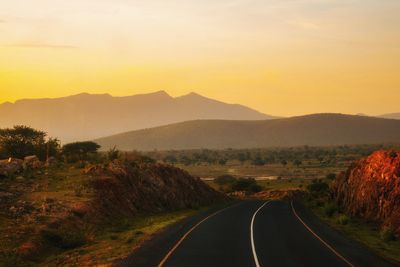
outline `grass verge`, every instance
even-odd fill
[[[83,246],[73,250],[68,251],[51,258],[46,261],[45,265],[51,266],[61,264],[71,266],[91,266],[96,265],[107,266],[111,266],[114,261],[127,257],[129,255],[144,242],[149,239],[155,234],[169,226],[191,216],[210,209],[221,208],[227,205],[217,204],[212,206],[204,207],[197,209],[186,209],[178,211],[155,214],[143,214],[132,220],[124,220],[110,227],[105,228],[101,233],[97,234],[94,240]]]
[[[332,227],[363,244],[371,250],[391,262],[396,264],[400,264],[400,239],[392,240],[385,238],[385,236],[378,225],[372,222],[367,222],[364,220],[357,218],[350,217],[340,212],[336,207],[334,203],[328,202],[322,203],[312,199],[309,199],[305,201],[306,206],[318,217]]]

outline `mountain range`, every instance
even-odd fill
[[[318,146],[390,143],[400,143],[400,120],[388,119],[354,115],[332,114],[315,114],[311,115],[270,120],[250,121],[215,120],[196,120],[124,133],[96,140],[105,150],[115,146],[122,150],[148,150],[195,149],[205,148],[214,149],[239,148],[254,148],[304,146],[302,145]]]
[[[179,97],[173,97],[163,91],[153,93],[121,97],[114,97],[108,94],[89,94],[85,93],[66,97],[50,99],[31,99],[19,100],[14,103],[7,102],[0,105],[0,128],[11,127],[15,125],[26,125],[46,131],[49,135],[60,139],[63,143],[81,140],[89,140],[128,131],[153,127],[190,120],[205,119],[250,120],[259,120],[272,119],[273,117],[244,106],[235,104],[228,104],[193,93]]]

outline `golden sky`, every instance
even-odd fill
[[[400,0],[67,0],[13,0],[0,2],[0,102],[26,98],[59,97],[83,92],[96,93],[109,93],[117,96],[165,90],[175,97],[192,91],[227,102],[244,104],[269,114],[285,116],[321,112],[364,113],[373,115],[400,111]]]

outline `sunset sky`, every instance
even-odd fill
[[[321,112],[364,113],[374,115],[400,111],[400,0],[111,0],[13,0],[0,2],[0,102],[11,101],[22,98],[59,97],[83,92],[96,93],[108,93],[118,96],[165,90],[175,97],[192,91],[227,102],[244,104],[266,113],[284,116]]]

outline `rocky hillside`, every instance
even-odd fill
[[[156,231],[187,216],[193,215],[198,208],[224,200],[224,196],[206,185],[198,178],[193,177],[183,170],[171,166],[132,160],[94,165],[81,169],[74,166],[57,163],[53,166],[33,165],[34,161],[30,157],[23,160],[12,159],[0,162],[0,166],[7,172],[0,175],[0,266],[22,266],[96,266],[128,255],[139,244],[150,237]]]
[[[99,212],[106,217],[113,217],[117,216],[130,217],[135,215],[139,212],[151,212],[168,211],[180,209],[197,207],[210,204],[216,201],[221,195],[206,185],[201,180],[190,175],[186,172],[180,169],[171,166],[159,164],[129,164],[113,163],[106,166],[94,166],[88,169],[87,173],[93,176],[93,185],[96,193],[95,198],[91,205],[91,210]]]
[[[332,186],[334,196],[339,204],[347,213],[380,223],[384,226],[389,227],[400,235],[400,152],[390,151],[377,151],[368,157],[355,163],[342,175],[337,178]]]

